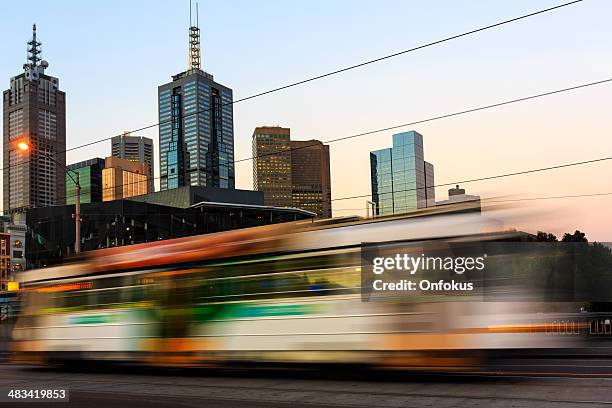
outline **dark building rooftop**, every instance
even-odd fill
[[[314,213],[297,209],[269,207],[256,204],[235,204],[219,202],[202,202],[191,204],[193,196],[183,191],[198,191],[198,187],[164,191],[164,193],[178,193],[183,190],[182,197],[183,203],[190,203],[187,207],[166,205],[129,199],[92,203],[81,205],[81,232],[82,250],[85,251],[223,231],[278,223],[311,219],[315,217]],[[73,205],[34,208],[28,209],[26,219],[28,230],[26,238],[26,259],[28,268],[39,267],[59,263],[73,254],[75,235],[74,222],[72,218],[74,211]],[[181,201],[180,194],[176,200]]]
[[[160,191],[144,195],[130,197],[129,200],[170,206],[180,208],[187,208],[201,202],[210,202],[232,204],[264,205],[263,192],[247,190],[231,189],[197,186],[184,186],[182,187]]]

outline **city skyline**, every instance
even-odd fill
[[[236,159],[250,157],[250,130],[265,123],[283,123],[302,135],[319,135],[323,142],[332,138],[520,96],[604,78],[606,64],[587,64],[593,54],[605,61],[606,44],[598,41],[608,30],[596,7],[608,6],[597,0],[511,26],[363,69],[349,74],[235,106]],[[442,183],[598,157],[612,150],[610,140],[605,136],[612,126],[602,103],[606,86],[563,96],[413,127],[428,137],[428,159],[437,164],[436,181]],[[201,18],[203,61],[218,78],[241,96],[354,62],[537,9],[550,6],[553,2],[517,2],[511,6],[481,7],[478,13],[462,13],[434,16],[428,9],[412,4],[423,23],[405,31],[389,23],[396,36],[382,48],[375,41],[388,37],[378,23],[371,29],[364,48],[332,49],[335,40],[316,59],[286,72],[267,73],[275,66],[272,61],[264,67],[231,63],[250,54],[246,49],[250,41],[260,41],[259,53],[268,46],[262,38],[280,32],[271,30],[231,43],[240,45],[228,52],[214,42],[223,32],[213,18]],[[119,129],[130,129],[156,122],[155,107],[155,89],[171,74],[185,69],[187,26],[184,9],[174,7],[171,17],[177,21],[168,31],[168,39],[158,42],[154,80],[147,74],[124,87],[133,95],[105,105],[105,110],[93,111],[90,104],[108,100],[105,89],[90,85],[88,100],[79,95],[76,75],[69,70],[73,52],[59,40],[66,29],[31,15],[26,18],[36,20],[44,44],[43,57],[53,61],[53,74],[60,77],[67,93],[68,147],[120,133]],[[482,197],[511,196],[539,197],[612,191],[610,181],[596,176],[610,171],[610,164],[604,163],[494,182],[472,183],[463,186]],[[330,144],[333,198],[369,193],[369,177],[361,169],[367,166],[369,151],[385,147],[391,132],[347,142]],[[559,231],[582,229],[593,239],[610,240],[610,220],[605,218],[611,197],[536,202],[536,210],[544,212],[560,208],[563,216],[521,228]],[[385,95],[387,101],[364,110],[350,99],[370,98],[375,89],[389,86],[385,78],[392,78],[396,90]],[[339,5],[330,6],[330,19],[360,21],[368,12],[382,13],[363,3],[346,16],[341,16]],[[98,156],[107,156],[105,143],[68,154],[68,164]],[[236,163],[236,188],[250,188],[251,161]],[[365,198],[334,202],[334,216],[352,214],[342,209],[365,208]],[[562,29],[577,16],[589,16],[589,28],[566,37]],[[2,50],[7,62],[1,69],[17,73],[25,54],[22,47],[19,54]],[[27,40],[29,23],[20,17],[8,25],[14,38]],[[323,23],[322,32],[313,38],[291,33],[308,52],[330,28]],[[129,52],[130,46],[118,44],[116,48],[96,50],[105,60]],[[221,16],[227,6],[202,3],[201,15]],[[431,68],[428,62],[443,57],[454,72],[449,73],[441,66]],[[424,28],[435,17],[452,24],[445,28]],[[418,104],[399,103],[406,92],[419,95]],[[156,5],[168,12],[168,8],[155,3],[145,11],[153,26]],[[322,89],[333,88],[326,100],[313,104]],[[580,49],[581,59],[570,59],[572,52],[588,40],[588,46]],[[132,61],[121,63],[121,71],[107,65],[108,72],[123,73]],[[576,150],[577,134],[588,135],[590,143],[581,143]],[[486,59],[473,54],[478,48],[486,50]],[[94,9],[73,6],[70,13]],[[439,199],[445,198],[445,187],[437,190]],[[156,128],[145,135],[156,140]],[[305,24],[313,14],[305,14],[300,21]],[[359,93],[350,90],[359,82]],[[90,123],[81,122],[79,116],[87,117]],[[296,23],[292,16],[284,24]],[[389,11],[384,16],[392,21]]]

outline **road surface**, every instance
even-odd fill
[[[340,374],[326,370],[313,371],[293,370],[232,370],[196,371],[90,367],[77,370],[34,369],[22,366],[0,365],[0,389],[5,390],[9,388],[69,389],[70,402],[52,403],[54,407],[163,407],[271,407],[312,408],[329,406],[342,407],[593,407],[612,407],[612,368],[604,361],[594,359],[574,363],[574,370],[560,369],[566,362],[544,361],[547,366],[529,373],[526,366],[502,375],[494,373],[443,375],[430,375],[397,373],[355,372]],[[48,404],[38,402],[32,403],[4,403],[3,406],[27,407],[42,407]],[[529,369],[538,364],[532,362]]]

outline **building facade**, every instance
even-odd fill
[[[454,188],[448,189],[448,200],[436,201],[436,206],[440,207],[444,206],[448,206],[460,204],[465,204],[463,207],[472,208],[480,212],[481,208],[481,200],[480,196],[472,195],[465,194],[465,189],[459,187],[457,184]]]
[[[293,207],[316,213],[321,218],[328,218],[332,216],[329,147],[318,140],[300,141],[292,141],[290,137],[290,129],[276,126],[255,128],[252,139],[253,159],[253,186],[255,190],[264,192],[264,198],[266,205],[282,207]]]
[[[49,64],[40,58],[41,44],[36,37],[36,27],[34,24],[32,40],[28,42],[28,61],[24,66],[24,72],[10,79],[10,88],[3,93],[3,161],[5,169],[3,176],[3,196],[4,212],[12,215],[16,221],[21,221],[26,208],[64,204],[66,195],[64,177],[66,157],[65,104],[65,93],[59,90],[59,79],[45,74]]]
[[[126,159],[110,156],[105,159],[105,166],[102,172],[102,201],[111,201],[149,193],[149,169],[147,164],[136,162]]]
[[[26,247],[25,247],[27,227],[25,224],[16,224],[10,223],[4,227],[4,232],[10,235],[10,269],[13,275],[12,277],[15,281],[19,281],[19,272],[26,270]]]
[[[317,213],[320,218],[332,218],[331,187],[329,146],[317,140],[310,140],[308,141],[291,141],[292,198],[294,207]]]
[[[266,205],[282,207],[293,207],[292,188],[292,179],[290,129],[279,127],[257,127],[254,132],[252,138],[253,170],[253,189],[264,193],[264,201]]]
[[[4,292],[8,290],[9,282],[13,281],[13,275],[10,268],[10,259],[11,255],[10,250],[10,235],[7,233],[0,233],[0,291]]]
[[[149,167],[149,187],[150,191],[154,191],[154,178],[153,174],[154,166],[154,159],[153,140],[149,138],[140,136],[131,136],[128,131],[122,135],[113,137],[111,140],[111,155],[117,157],[133,161],[146,163]]]
[[[190,33],[189,67],[186,71],[173,76],[172,81],[158,87],[160,170],[160,189],[165,190],[190,185],[233,189],[235,185],[234,164],[233,95],[231,89],[215,81],[212,75],[200,69],[200,36],[198,27],[191,26]]]
[[[435,195],[434,166],[424,160],[423,136],[414,130],[393,135],[393,147],[370,152],[372,197],[375,204],[375,213],[379,215],[400,214],[422,208],[435,206]]]
[[[101,158],[95,158],[88,160],[68,165],[68,169],[72,171],[72,178],[75,172],[79,174],[80,196],[80,203],[85,203],[98,202],[102,201],[102,172],[105,166],[105,160]],[[66,204],[75,204],[76,185],[70,175],[66,174],[65,180],[66,184]]]

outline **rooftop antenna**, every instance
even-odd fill
[[[189,40],[189,68],[194,69],[201,70],[200,53],[200,38],[199,19],[198,4],[196,1],[196,26],[193,25],[192,16],[192,1],[190,0],[190,17]]]
[[[42,43],[37,41],[36,32],[36,24],[33,24],[33,29],[32,40],[28,42],[28,55],[27,59],[31,62],[27,65],[32,68],[35,68],[41,60],[40,55],[42,51],[40,47],[41,47]]]

